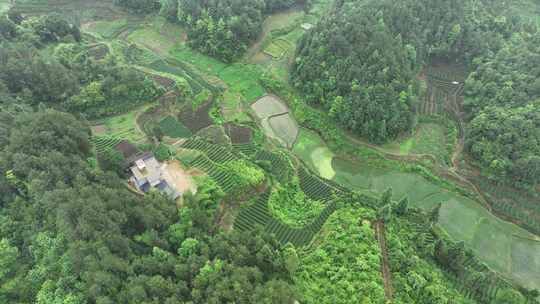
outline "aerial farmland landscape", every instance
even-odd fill
[[[55,0],[0,0],[0,303],[77,304],[239,303],[289,304],[540,304],[540,2],[529,0]]]

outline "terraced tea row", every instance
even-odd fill
[[[255,155],[258,151],[258,147],[254,144],[250,143],[246,144],[233,144],[233,148],[234,150],[243,154],[247,157],[251,157]]]
[[[222,189],[226,193],[232,192],[236,186],[236,182],[234,176],[221,168],[216,164],[215,164],[204,155],[200,155],[189,164],[190,166],[195,167],[200,169],[210,176]]]
[[[263,227],[266,232],[274,234],[277,240],[282,244],[290,243],[296,246],[305,246],[309,244],[313,238],[320,230],[328,218],[336,209],[336,203],[330,203],[321,213],[315,221],[301,228],[293,228],[273,218],[268,209],[268,202],[269,194],[267,193],[260,196],[254,204],[242,210],[236,219],[234,225],[235,229],[243,231],[249,231],[254,230],[257,226]]]
[[[267,162],[270,164],[270,168],[272,172],[280,180],[284,180],[288,178],[292,174],[293,169],[291,165],[290,161],[287,156],[278,152],[272,152],[265,150],[260,150],[254,155],[254,160],[261,162]]]
[[[97,136],[91,138],[91,142],[95,147],[98,154],[99,154],[103,153],[112,148],[122,141],[120,138],[111,136]]]
[[[237,155],[233,153],[228,149],[222,146],[212,144],[202,139],[194,137],[189,139],[181,146],[187,149],[196,150],[205,153],[209,159],[217,163],[223,163],[240,159]]]
[[[300,185],[304,193],[311,199],[323,201],[327,201],[331,200],[334,195],[343,194],[344,191],[336,186],[324,181],[319,177],[309,172],[305,168],[301,167],[298,171],[300,180]]]

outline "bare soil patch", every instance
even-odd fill
[[[97,136],[106,134],[107,133],[107,129],[105,125],[102,124],[100,125],[91,126],[91,131],[93,136]]]
[[[164,177],[168,184],[173,187],[178,191],[183,194],[189,192],[196,193],[196,186],[191,176],[186,169],[181,166],[180,162],[175,160],[176,161],[169,161],[164,164]]]
[[[209,115],[209,111],[212,105],[211,100],[205,104],[194,110],[189,106],[182,110],[179,115],[179,120],[189,129],[194,133],[213,124],[213,122]]]
[[[252,132],[251,128],[230,123],[228,123],[224,125],[225,130],[228,136],[230,137],[232,144],[241,144],[250,143],[252,139]]]

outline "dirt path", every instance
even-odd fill
[[[379,243],[382,258],[381,263],[381,272],[383,276],[383,280],[386,300],[391,301],[392,300],[394,291],[392,283],[392,276],[389,264],[387,248],[386,243],[384,221],[380,220],[375,223],[375,228],[377,239]]]

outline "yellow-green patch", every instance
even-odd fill
[[[332,166],[332,160],[334,156],[333,152],[327,147],[322,139],[316,134],[305,129],[301,129],[298,137],[294,146],[293,151],[296,154],[314,170],[318,172],[323,178],[333,179],[336,173]]]

